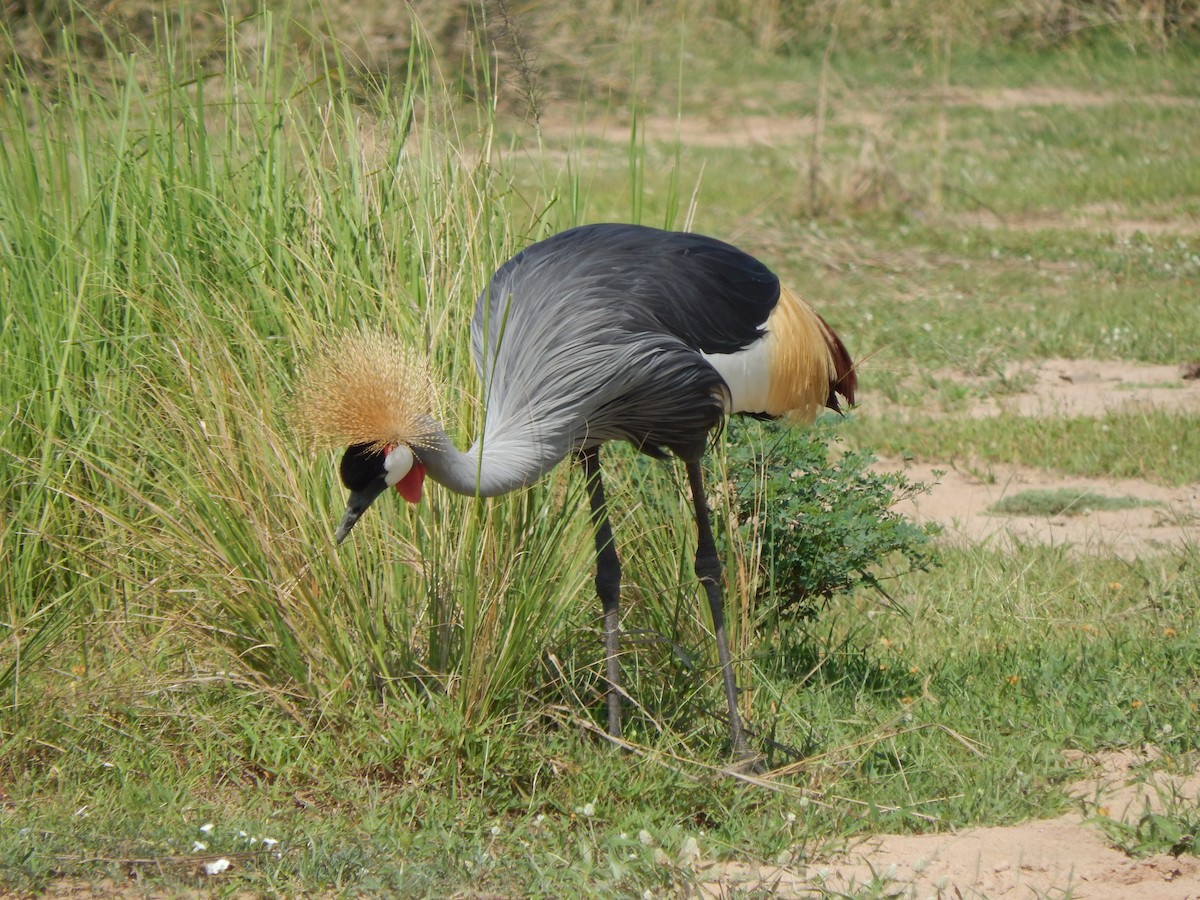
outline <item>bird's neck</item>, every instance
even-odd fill
[[[430,477],[440,484],[458,493],[471,496],[491,497],[500,495],[532,483],[549,468],[542,461],[530,457],[527,451],[516,442],[479,440],[467,451],[459,450],[439,426],[415,451]]]

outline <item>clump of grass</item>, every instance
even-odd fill
[[[1115,818],[1101,811],[1096,820],[1115,846],[1131,857],[1143,857],[1160,854],[1169,854],[1176,857],[1186,854],[1195,855],[1200,851],[1200,796],[1187,796],[1173,780],[1164,785],[1155,780],[1153,786],[1157,804],[1148,796],[1144,799],[1143,812],[1135,822]]]
[[[4,134],[0,220],[14,257],[6,290],[13,300],[1,399],[18,414],[0,458],[0,506],[15,513],[3,525],[6,592],[0,637],[17,661],[0,669],[6,689],[58,643],[89,640],[72,626],[95,617],[119,632],[146,620],[180,622],[214,666],[231,666],[300,716],[412,689],[446,691],[475,723],[519,702],[543,650],[571,611],[588,569],[586,518],[572,515],[580,496],[556,478],[505,504],[438,498],[414,513],[384,508],[340,555],[327,540],[340,500],[333,459],[315,458],[285,424],[295,361],[342,328],[385,323],[431,361],[430,404],[469,424],[479,409],[465,323],[482,279],[517,241],[491,207],[507,188],[488,156],[486,129],[466,162],[446,142],[456,136],[446,93],[419,45],[403,90],[359,110],[342,89],[339,58],[315,81],[286,47],[289,23],[266,13],[250,21],[228,21],[224,80],[199,78],[205,62],[180,51],[159,62],[125,59],[114,44],[107,74],[79,65],[64,109],[32,79],[14,83],[22,98],[0,105]],[[241,50],[245,30],[254,32],[256,50]],[[377,137],[391,149],[374,153]]]
[[[1049,517],[1086,515],[1096,511],[1112,511],[1153,506],[1161,506],[1161,502],[1129,496],[1112,497],[1085,490],[1081,491],[1068,488],[1024,491],[1004,497],[989,507],[989,512],[1000,515]]]

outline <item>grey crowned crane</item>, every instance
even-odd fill
[[[620,736],[621,710],[618,652],[621,569],[610,526],[601,474],[601,444],[621,439],[654,458],[679,457],[687,469],[698,532],[695,572],[707,595],[723,679],[733,754],[742,760],[750,755],[742,727],[723,614],[721,569],[706,503],[700,459],[712,432],[731,413],[809,424],[823,407],[839,410],[838,395],[853,405],[857,373],[841,339],[807,303],[786,289],[763,263],[733,246],[710,237],[623,224],[598,224],[573,228],[527,247],[497,269],[478,301],[471,325],[472,350],[482,380],[486,411],[482,434],[466,452],[457,448],[428,410],[429,387],[422,365],[377,337],[350,338],[311,365],[301,391],[300,424],[319,439],[345,446],[339,473],[351,496],[335,537],[341,543],[370,504],[390,486],[417,503],[425,476],[466,496],[493,497],[533,483],[570,454],[580,461],[589,495],[597,555],[596,589],[603,608],[606,660],[608,732]]]

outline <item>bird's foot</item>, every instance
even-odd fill
[[[725,770],[729,773],[735,775],[743,775],[760,776],[767,773],[766,758],[762,754],[756,753],[744,747],[735,753],[735,758]]]

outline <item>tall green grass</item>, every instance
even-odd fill
[[[5,434],[3,559],[8,687],[19,702],[19,675],[54,644],[110,641],[117,632],[180,624],[234,666],[288,705],[295,696],[323,702],[402,690],[416,682],[458,698],[469,717],[485,716],[516,701],[545,643],[574,609],[588,570],[586,520],[572,515],[580,500],[563,475],[506,504],[437,496],[417,512],[384,506],[339,555],[328,540],[340,503],[333,458],[313,459],[287,426],[289,387],[296,362],[320,337],[355,322],[403,334],[431,356],[441,393],[433,400],[466,435],[479,423],[465,323],[486,276],[523,238],[498,216],[507,185],[494,163],[488,117],[457,133],[430,57],[418,46],[399,93],[381,92],[366,109],[351,102],[336,55],[316,80],[304,80],[279,21],[266,11],[251,21],[231,22],[224,70],[213,78],[182,48],[165,56],[144,86],[145,64],[117,55],[109,78],[79,74],[63,86],[69,101],[18,75],[4,107],[0,213],[7,256],[3,404],[17,413]],[[263,36],[258,57],[241,58],[233,44],[251,27]],[[79,73],[97,71],[68,53]]]

